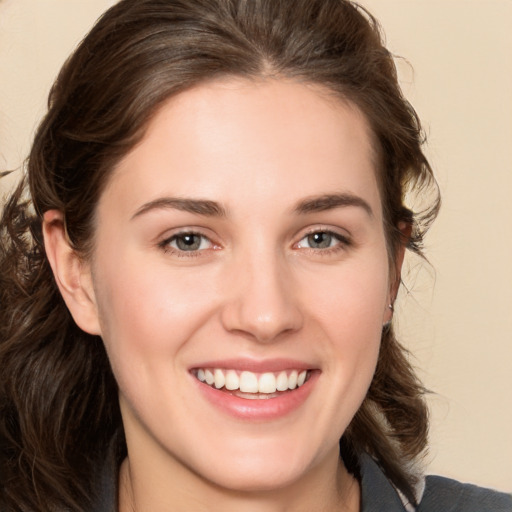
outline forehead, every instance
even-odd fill
[[[259,198],[283,201],[286,196],[293,202],[305,196],[342,190],[365,195],[368,201],[380,202],[376,180],[376,161],[371,132],[364,116],[353,104],[336,97],[321,86],[280,80],[251,81],[240,79],[226,79],[203,84],[179,94],[166,102],[152,119],[142,140],[116,167],[105,192],[123,196],[125,206],[136,208],[142,194],[147,202],[163,194],[202,197],[227,202],[244,199],[250,204]]]

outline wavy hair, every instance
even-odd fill
[[[27,176],[6,202],[0,226],[0,437],[1,511],[84,511],[90,507],[99,486],[96,474],[113,440],[119,447],[119,458],[123,457],[123,437],[116,385],[101,339],[81,331],[74,323],[58,291],[45,252],[41,234],[42,216],[49,209],[61,210],[73,249],[86,258],[92,255],[95,207],[115,164],[140,141],[153,115],[169,97],[203,82],[230,75],[251,79],[272,77],[318,84],[358,107],[370,123],[379,160],[377,172],[382,198],[390,261],[401,244],[422,255],[421,240],[439,209],[439,197],[431,169],[422,149],[423,137],[419,119],[400,91],[392,54],[385,48],[378,22],[363,8],[347,0],[123,0],[106,12],[64,65],[50,92],[47,113],[38,128],[26,166]],[[415,476],[410,467],[426,448],[428,424],[423,388],[410,365],[408,354],[395,337],[392,326],[384,327],[377,369],[366,398],[340,442],[341,454],[348,469],[358,475],[358,455],[365,450],[378,462],[392,482],[414,503]],[[405,196],[431,189],[431,203],[422,211],[413,212],[405,205]],[[403,221],[413,226],[411,238],[404,241],[398,226]]]

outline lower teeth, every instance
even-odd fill
[[[268,393],[270,394],[260,393],[245,393],[238,390],[229,392],[235,396],[246,399],[269,399],[274,398],[285,392]]]

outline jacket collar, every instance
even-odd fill
[[[361,480],[361,512],[402,512],[409,511],[413,512],[415,510],[409,504],[405,505],[395,487],[391,484],[375,461],[368,455],[364,453],[360,458]]]

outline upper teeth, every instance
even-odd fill
[[[231,369],[227,370],[216,368],[214,369],[198,369],[195,375],[200,381],[219,389],[224,387],[228,390],[239,390],[245,393],[273,393],[280,391],[292,390],[303,385],[307,376],[307,370],[293,370],[288,372],[284,371],[277,373],[270,372],[258,374],[248,371],[237,372]]]

